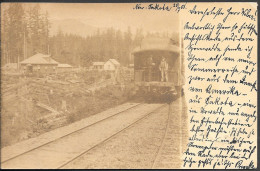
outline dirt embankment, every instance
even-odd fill
[[[71,74],[56,75],[49,79],[27,78],[28,83],[17,91],[12,92],[11,94],[13,98],[8,101],[4,99],[2,104],[1,135],[1,143],[2,147],[10,145],[23,140],[37,136],[43,133],[59,127],[64,126],[79,120],[90,116],[123,103],[129,100],[134,87],[133,82],[124,82],[123,86],[114,82],[109,82],[111,79],[111,74],[98,73],[69,73]],[[20,82],[21,78],[5,79],[6,88],[7,87],[15,82]],[[89,91],[89,89],[100,85],[104,85],[98,89]],[[25,92],[22,95],[21,92]]]

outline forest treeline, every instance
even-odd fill
[[[41,9],[39,4],[26,8],[20,3],[10,3],[8,7],[2,10],[1,27],[1,58],[2,65],[8,63],[16,63],[25,59],[37,53],[50,54],[58,62],[70,64],[74,66],[87,66],[91,65],[93,61],[105,61],[111,58],[117,59],[121,64],[126,65],[133,62],[129,60],[131,52],[135,47],[139,46],[143,38],[149,36],[171,37],[177,35],[170,35],[166,32],[160,33],[145,33],[141,28],[137,29],[133,32],[129,26],[126,32],[111,27],[101,31],[99,29],[93,34],[86,37],[73,34],[63,33],[62,28],[58,29],[57,33],[53,35],[50,35],[51,24],[47,10],[44,13]]]

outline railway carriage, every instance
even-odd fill
[[[184,85],[184,75],[183,58],[182,51],[183,47],[178,45],[174,45],[172,39],[166,38],[145,38],[142,42],[140,47],[137,47],[132,53],[134,60],[134,71],[135,91],[136,95],[144,97],[148,101],[170,102],[179,97],[183,94],[182,86]]]

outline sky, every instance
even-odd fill
[[[41,8],[43,11],[47,10],[49,14],[51,20],[76,19],[86,24],[97,27],[113,27],[119,29],[126,30],[128,26],[134,29],[139,28],[143,28],[144,31],[156,32],[165,31],[174,32],[178,32],[179,26],[178,28],[179,21],[178,14],[173,11],[166,11],[134,10],[136,3],[91,3],[40,3]],[[33,4],[24,4],[25,8]],[[148,5],[143,3],[142,5]],[[173,3],[167,4],[172,5]]]

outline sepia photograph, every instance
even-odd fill
[[[258,86],[257,82],[258,60],[258,26],[258,2],[238,2],[165,2],[105,3],[87,3],[7,2],[1,3],[1,162],[0,169],[258,169],[257,157],[257,122],[258,118],[257,105]]]
[[[1,168],[27,168],[34,169],[77,168],[81,169],[100,168],[181,168],[181,160],[182,146],[187,140],[187,116],[185,104],[183,87],[184,83],[183,48],[180,26],[179,14],[171,13],[134,10],[139,5],[133,4],[94,4],[82,3],[78,4],[48,3],[1,3],[1,127]]]

